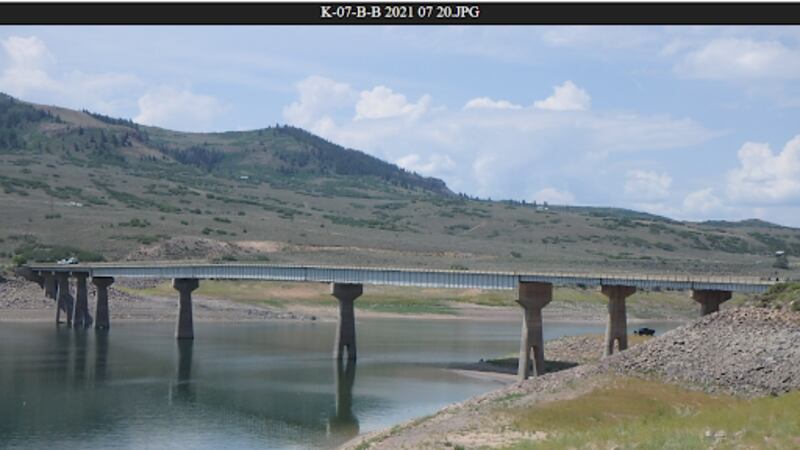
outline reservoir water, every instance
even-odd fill
[[[48,323],[0,323],[0,448],[165,448],[332,448],[358,435],[436,412],[441,407],[500,387],[499,382],[446,369],[450,365],[518,352],[520,322],[473,322],[454,320],[365,319],[357,321],[358,361],[356,366],[336,365],[331,356],[335,323],[320,322],[196,323],[194,342],[175,342],[173,323],[113,323],[111,331],[74,330]],[[603,332],[604,325],[545,323],[545,339],[568,335]],[[676,324],[642,324],[662,332]]]

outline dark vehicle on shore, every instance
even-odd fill
[[[642,327],[635,330],[634,329],[634,333],[635,335],[646,336],[652,336],[655,334],[655,330],[650,328],[644,327]]]

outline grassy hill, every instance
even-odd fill
[[[800,256],[800,230],[759,221],[690,223],[624,209],[552,206],[548,208],[515,202],[474,200],[452,193],[441,180],[420,176],[355,150],[343,148],[295,127],[279,126],[252,131],[217,133],[180,133],[95,114],[27,103],[0,94],[0,260],[50,260],[74,253],[83,259],[161,259],[250,260],[323,264],[381,265],[471,269],[696,272],[774,276],[773,251],[782,250]],[[795,262],[790,271],[779,270],[780,277],[800,275]]]

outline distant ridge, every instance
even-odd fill
[[[717,220],[709,220],[700,222],[701,224],[723,228],[745,228],[743,227],[758,228],[783,229],[793,229],[792,227],[788,227],[759,219],[751,218],[753,219],[746,219],[737,221]]]
[[[86,111],[30,103],[0,95],[0,265],[31,261],[52,262],[72,255],[83,261],[135,258],[222,261],[271,261],[276,263],[528,271],[573,270],[729,274],[800,277],[800,230],[759,220],[694,222],[675,220],[655,214],[614,207],[557,205],[540,202],[481,199],[451,192],[443,181],[413,173],[357,150],[346,148],[294,126],[278,125],[249,131],[194,133],[173,131]],[[773,267],[776,251],[785,251],[789,268]]]
[[[212,133],[186,133],[138,124],[128,119],[116,118],[84,110],[77,111],[51,106],[31,104],[0,93],[0,147],[16,148],[21,151],[49,147],[51,151],[59,149],[81,159],[102,159],[106,162],[123,161],[129,163],[164,161],[197,166],[207,171],[254,177],[276,173],[282,175],[323,175],[369,177],[404,188],[418,189],[441,195],[453,195],[444,182],[436,178],[422,176],[360,151],[337,145],[300,128],[284,125],[249,131]],[[43,123],[51,123],[50,127],[38,127]]]

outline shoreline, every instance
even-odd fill
[[[602,358],[602,336],[585,335],[560,338],[545,342],[546,363],[570,361],[574,364],[517,383],[512,367],[502,364],[513,357],[451,368],[470,377],[469,370],[487,370],[485,376],[495,380],[507,380],[506,385],[443,407],[431,414],[408,420],[390,427],[356,436],[339,449],[443,447],[487,448],[523,445],[534,446],[537,441],[563,442],[576,432],[569,427],[546,420],[549,411],[555,411],[568,421],[586,423],[588,428],[579,432],[591,439],[605,439],[607,427],[630,425],[669,442],[678,429],[666,433],[635,418],[647,414],[655,422],[662,420],[657,411],[642,410],[642,402],[651,401],[666,405],[665,411],[675,411],[675,405],[712,416],[721,409],[710,405],[714,402],[738,407],[739,425],[724,425],[708,422],[691,425],[698,429],[680,437],[691,442],[699,436],[703,448],[713,442],[706,439],[742,438],[755,410],[749,408],[750,402],[784,401],[784,406],[796,399],[800,388],[800,369],[796,365],[800,350],[790,344],[800,335],[800,313],[763,308],[743,307],[704,316],[654,338],[635,336],[628,350]],[[524,424],[514,417],[543,417],[538,425]],[[627,439],[639,444],[651,441],[633,435]],[[783,423],[794,423],[796,416],[783,415]],[[665,426],[672,426],[670,421],[683,418],[664,419]],[[759,350],[768,350],[769,357],[760,354]],[[618,446],[619,442],[612,440],[606,443]],[[746,328],[738,333],[733,326]],[[637,393],[624,396],[630,390]]]
[[[499,323],[521,322],[521,312],[515,311],[511,315],[502,310],[498,315],[489,317],[468,315],[460,316],[429,314],[419,314],[385,313],[356,309],[356,323],[360,320],[415,320],[438,321],[490,322]],[[320,314],[307,316],[294,313],[295,317],[254,317],[250,318],[246,316],[226,317],[202,316],[193,318],[194,323],[247,323],[281,321],[312,322],[336,322],[337,318],[325,314],[326,309],[319,308]],[[6,309],[0,315],[0,323],[7,322],[49,322],[54,321],[55,307],[51,308],[10,310]],[[122,317],[111,314],[111,323],[128,323],[169,322],[176,320],[178,312],[177,306],[172,313],[150,317]],[[590,319],[586,318],[548,318],[546,315],[543,319],[544,324],[573,325],[605,325],[605,318]],[[634,318],[627,321],[629,325],[645,324],[654,322],[659,323],[680,324],[684,323],[689,319],[648,319]],[[335,312],[334,308],[330,308],[331,312]]]
[[[267,285],[260,291],[243,298],[241,290],[237,291],[235,284],[217,286],[212,295],[196,293],[193,297],[194,320],[198,322],[250,322],[264,320],[306,320],[327,322],[339,320],[335,299],[328,297],[319,286]],[[513,304],[488,305],[461,300],[449,300],[445,293],[422,291],[417,293],[411,291],[398,303],[392,291],[379,291],[371,297],[365,297],[361,305],[355,301],[356,321],[366,319],[386,319],[495,322],[519,322],[522,318],[522,308]],[[110,318],[112,322],[127,321],[174,321],[178,310],[177,294],[163,288],[153,291],[156,282],[144,280],[134,283],[127,280],[109,288]],[[0,321],[42,321],[53,320],[55,313],[55,302],[45,297],[41,287],[16,276],[0,282]],[[608,320],[605,306],[594,301],[561,301],[555,300],[543,310],[543,321],[551,323],[602,325]],[[632,325],[655,322],[682,323],[694,316],[689,299],[677,309],[673,303],[665,305],[656,301],[628,313],[628,323]],[[429,300],[432,305],[446,305],[447,312],[418,310]],[[89,285],[89,313],[94,315],[94,287]],[[400,308],[399,311],[384,311],[379,308]],[[411,299],[408,308],[403,307],[406,298]],[[650,312],[653,317],[639,317]]]

